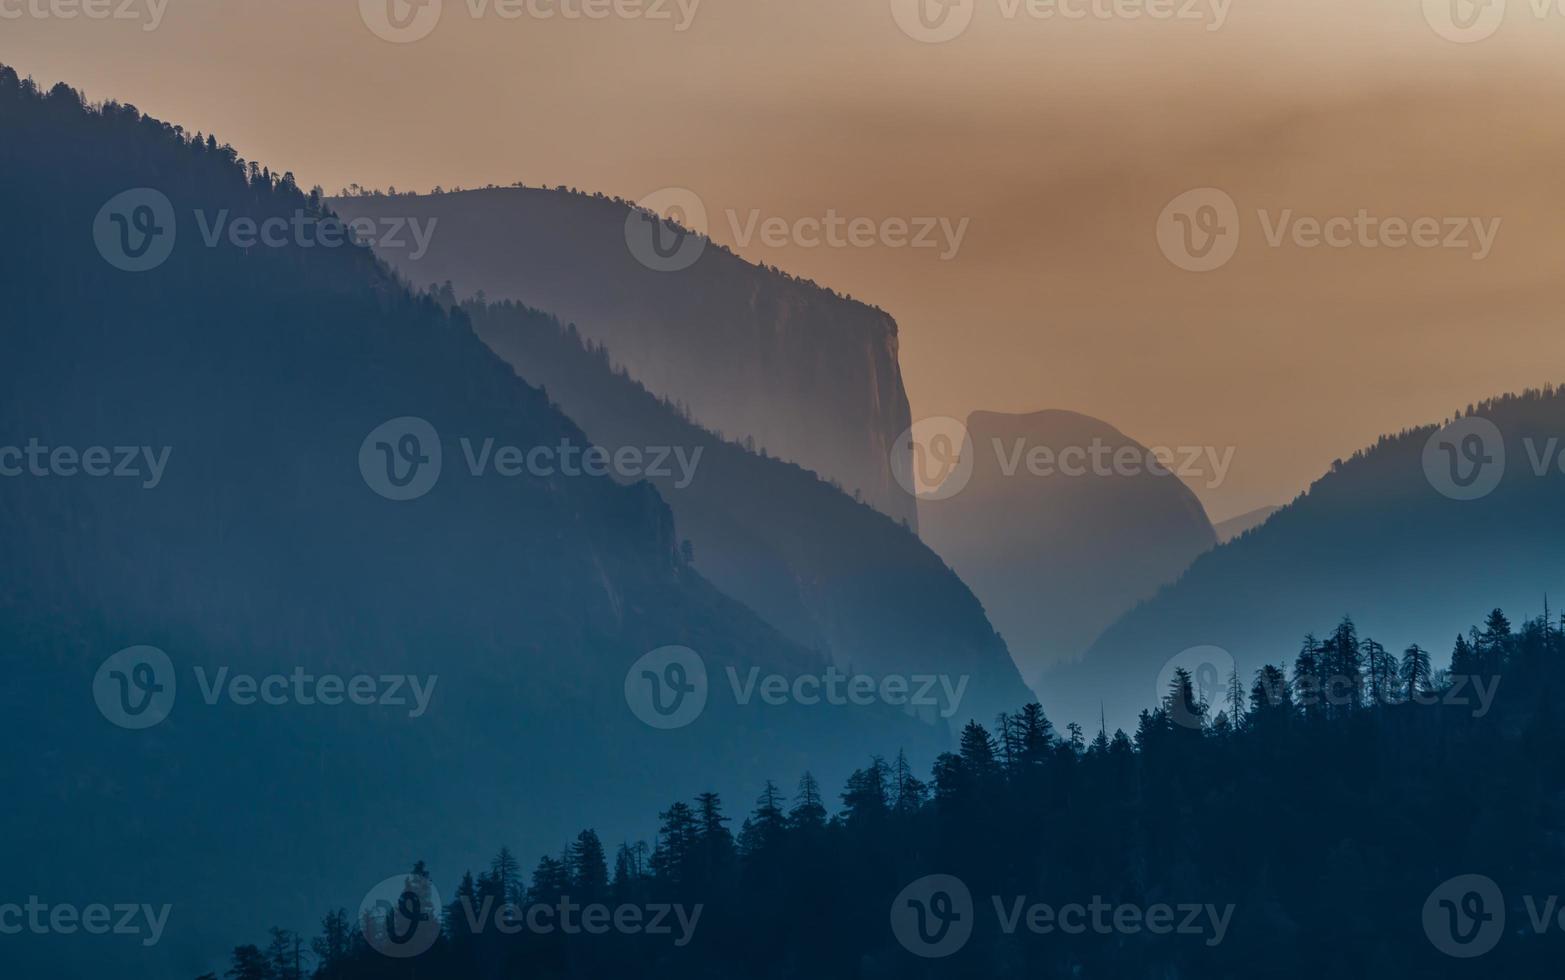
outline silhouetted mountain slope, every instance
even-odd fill
[[[1565,738],[1565,638],[1558,624],[1532,620],[1493,638],[1486,657],[1506,683],[1480,712],[1461,677],[1431,681],[1414,670],[1408,685],[1368,701],[1371,685],[1360,683],[1357,704],[1329,711],[1293,699],[1285,671],[1253,689],[1236,720],[1197,724],[1187,677],[1144,714],[1135,730],[1079,740],[1054,734],[1027,708],[994,733],[976,724],[964,732],[959,753],[941,756],[924,784],[877,757],[851,778],[837,815],[785,813],[774,793],[757,800],[739,837],[686,831],[665,812],[662,839],[675,842],[655,869],[615,875],[613,885],[572,884],[575,900],[702,900],[707,910],[687,947],[656,959],[621,936],[500,935],[492,928],[473,930],[455,909],[448,930],[412,962],[350,949],[322,964],[313,980],[433,980],[507,977],[768,980],[1172,980],[1321,980],[1326,977],[1456,980],[1554,977],[1564,939],[1556,927],[1560,834],[1565,828],[1565,756],[1551,750]],[[535,873],[518,906],[556,901],[558,876]],[[266,943],[266,921],[258,919],[235,941]],[[457,872],[432,872],[449,892]]]
[[[1253,531],[1200,557],[1180,580],[1106,629],[1080,661],[1047,673],[1038,690],[1052,718],[1085,720],[1098,718],[1100,701],[1106,703],[1110,725],[1125,723],[1156,690],[1163,665],[1192,646],[1215,646],[1231,655],[1246,686],[1259,666],[1294,658],[1306,633],[1344,615],[1352,615],[1362,636],[1439,651],[1450,651],[1453,637],[1467,629],[1459,597],[1481,593],[1508,610],[1542,610],[1546,595],[1559,596],[1564,588],[1565,483],[1557,453],[1565,442],[1565,394],[1553,389],[1505,396],[1467,410],[1494,423],[1504,444],[1503,477],[1488,495],[1472,500],[1450,499],[1435,488],[1449,461],[1444,450],[1433,449],[1427,474],[1424,451],[1440,427],[1429,426],[1386,437],[1333,468],[1305,493]],[[1466,436],[1455,432],[1459,452]],[[1533,471],[1541,458],[1545,474]],[[1226,668],[1216,680],[1226,685]]]
[[[728,594],[744,602],[798,643],[826,652],[838,665],[879,675],[931,673],[969,678],[959,712],[947,719],[958,727],[970,717],[989,718],[1030,698],[1004,644],[967,587],[912,531],[791,463],[759,455],[721,439],[680,416],[676,408],[610,365],[610,352],[598,346],[590,351],[575,329],[564,329],[555,318],[514,304],[484,306],[472,302],[465,307],[477,334],[529,381],[542,387],[596,444],[607,448],[663,446],[700,447],[702,455],[692,478],[682,479],[678,468],[652,480],[672,509],[680,535],[692,542],[695,567]]]
[[[890,447],[911,421],[898,361],[897,326],[888,314],[774,270],[755,266],[709,242],[690,266],[664,271],[642,264],[627,245],[627,222],[642,220],[628,203],[558,189],[498,188],[427,196],[349,197],[330,202],[345,217],[395,217],[437,222],[422,255],[410,235],[379,243],[376,250],[415,285],[452,282],[460,298],[482,291],[491,299],[512,299],[575,323],[586,336],[606,344],[618,362],[653,392],[686,405],[698,422],[736,441],[750,438],[773,454],[829,476],[888,515],[916,523],[914,503],[893,481],[887,460]]]
[[[1147,450],[1105,423],[1070,411],[1042,411],[1023,415],[974,412],[966,422],[975,462],[967,485],[951,498],[921,501],[922,535],[974,589],[1031,684],[1048,664],[1080,654],[1112,620],[1178,576],[1196,556],[1214,544],[1213,531],[1197,498],[1178,478],[1146,469]],[[1136,467],[1112,463],[1123,450],[1135,458]]]
[[[1218,543],[1226,543],[1263,523],[1282,508],[1278,506],[1265,506],[1240,514],[1214,525]]]
[[[421,857],[446,868],[471,864],[506,837],[528,852],[553,851],[576,829],[562,809],[599,806],[611,842],[649,810],[712,784],[748,791],[757,778],[793,779],[808,760],[824,771],[869,738],[900,740],[927,757],[938,734],[883,707],[736,704],[723,668],[817,674],[825,664],[714,588],[680,559],[669,511],[652,488],[590,477],[471,475],[458,439],[521,446],[586,445],[585,436],[476,338],[466,320],[406,291],[364,247],[303,247],[282,229],[279,247],[204,236],[217,223],[272,218],[306,227],[320,216],[314,200],[223,148],[114,104],[91,111],[64,85],[43,96],[0,65],[0,307],[7,379],[0,398],[0,648],[0,723],[7,797],[0,842],[7,894],[55,901],[172,903],[162,942],[145,948],[121,936],[4,936],[8,975],[161,977],[196,975],[237,924],[253,915],[303,929],[317,906],[354,906],[371,886]],[[647,650],[682,643],[704,656],[711,683],[705,712],[685,728],[654,732],[627,705],[626,672]],[[95,673],[112,652],[144,643],[167,651],[178,684],[171,714],[145,731],[117,727],[95,703]],[[227,675],[413,676],[432,686],[426,711],[380,703],[304,704],[289,680],[277,705],[202,688]],[[419,416],[440,432],[444,469],[427,495],[398,502],[376,494],[359,456],[371,430],[402,416]],[[168,447],[154,479],[87,476],[97,447]],[[151,257],[172,240],[166,262],[139,273],[109,263]],[[135,676],[142,695],[168,679]]]

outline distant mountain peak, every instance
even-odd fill
[[[1022,413],[975,411],[966,420],[974,461],[965,486],[949,498],[921,501],[921,533],[973,588],[1031,684],[1051,662],[1076,656],[1115,618],[1175,578],[1216,539],[1199,501],[1183,482],[1159,467],[1154,453],[1107,422],[1075,411],[1049,409]]]

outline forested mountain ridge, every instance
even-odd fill
[[[378,245],[377,252],[413,283],[424,286],[450,281],[462,300],[481,292],[491,300],[509,299],[552,313],[608,347],[616,362],[655,393],[685,405],[696,421],[734,441],[752,440],[774,455],[815,470],[894,518],[917,524],[915,503],[895,482],[889,461],[890,448],[911,421],[898,358],[899,342],[895,319],[883,311],[771,268],[753,265],[715,243],[668,224],[669,235],[698,248],[687,267],[652,268],[629,247],[627,237],[646,216],[631,202],[572,191],[518,186],[423,195],[363,195],[333,198],[330,204],[346,218],[369,217],[438,222],[423,248],[408,238]]]
[[[1396,636],[1432,649],[1444,649],[1464,627],[1459,611],[1464,597],[1480,591],[1508,608],[1536,608],[1565,589],[1565,558],[1557,543],[1565,538],[1565,478],[1558,451],[1565,445],[1565,391],[1551,387],[1496,398],[1468,408],[1446,427],[1434,424],[1386,436],[1333,467],[1298,498],[1251,531],[1199,557],[1180,579],[1106,629],[1081,659],[1047,673],[1036,690],[1053,715],[1091,722],[1105,705],[1111,722],[1131,718],[1167,663],[1191,647],[1220,648],[1247,674],[1277,647],[1291,643],[1319,622],[1350,612],[1369,637]],[[1461,454],[1472,447],[1465,424],[1494,426],[1480,447],[1481,475],[1494,485],[1471,499],[1456,499],[1437,488],[1450,483],[1451,451],[1469,469]]]
[[[477,334],[527,380],[539,386],[599,445],[606,447],[664,445],[702,447],[701,472],[686,484],[677,472],[651,479],[673,510],[680,535],[692,545],[694,566],[728,594],[746,603],[793,640],[826,653],[840,666],[876,674],[937,674],[966,679],[961,712],[944,720],[959,727],[970,717],[988,717],[1029,697],[1006,646],[985,617],[984,609],[956,574],[909,529],[799,466],[774,458],[762,447],[735,445],[700,427],[610,362],[612,353],[554,318],[514,303],[463,304]],[[454,293],[445,292],[443,302],[455,302]]]
[[[161,942],[145,948],[112,937],[4,936],[6,962],[24,975],[87,976],[106,961],[125,979],[198,973],[215,939],[261,908],[278,920],[351,898],[406,862],[410,843],[434,832],[442,860],[465,861],[502,832],[554,840],[565,816],[537,801],[566,792],[630,819],[672,790],[813,765],[845,771],[844,748],[880,733],[924,755],[948,740],[881,705],[844,710],[710,700],[703,715],[681,730],[652,731],[627,706],[626,673],[650,649],[683,644],[705,657],[717,693],[726,667],[807,676],[826,669],[822,657],[789,641],[689,568],[668,510],[651,487],[563,475],[504,478],[466,471],[460,438],[522,446],[588,445],[585,436],[476,338],[465,318],[411,293],[363,246],[315,240],[330,220],[316,196],[221,145],[112,102],[91,106],[64,84],[45,93],[0,65],[1,339],[9,372],[0,394],[0,664],[4,669],[4,785],[34,788],[9,798],[0,837],[8,885],[21,893],[84,902],[127,896],[174,906]],[[415,499],[389,499],[373,481],[378,428],[404,416],[426,420],[445,449],[438,481]],[[133,677],[143,693],[170,690],[173,710],[154,726],[132,731],[93,699],[111,653],[141,644],[164,650],[178,679]],[[298,676],[414,680],[429,697],[421,709],[303,699],[292,693]],[[99,447],[119,469],[118,447],[147,448],[153,465],[136,481],[95,474]],[[285,680],[261,689],[278,704],[224,684],[241,677]]]
[[[1178,671],[1132,732],[1056,731],[1035,703],[986,725],[967,725],[959,747],[921,779],[900,757],[873,757],[847,780],[835,802],[806,774],[796,791],[766,782],[736,833],[720,798],[675,802],[659,815],[657,846],[621,845],[609,859],[597,833],[582,831],[558,858],[544,857],[528,880],[504,849],[487,868],[463,876],[434,919],[427,947],[410,959],[390,959],[365,938],[383,943],[379,919],[354,922],[347,911],[327,914],[316,954],[297,972],[289,955],[294,937],[273,933],[268,949],[242,944],[231,952],[235,980],[472,980],[490,975],[889,979],[1215,977],[1215,980],[1318,980],[1321,977],[1548,977],[1565,945],[1555,919],[1565,854],[1565,764],[1552,748],[1565,738],[1565,622],[1539,617],[1515,627],[1496,609],[1452,653],[1457,669],[1431,670],[1431,653],[1415,646],[1397,655],[1360,640],[1350,620],[1319,624],[1328,657],[1272,651],[1271,662],[1209,706],[1196,694],[1190,674]],[[555,919],[509,929],[495,910],[669,904],[700,912],[676,939],[560,930]],[[404,880],[414,894],[459,871],[418,864]],[[268,946],[263,922],[246,934]],[[1323,673],[1343,670],[1328,688]]]

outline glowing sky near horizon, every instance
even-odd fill
[[[891,0],[661,0],[583,8],[583,0],[530,0],[508,19],[494,0],[444,0],[435,28],[415,43],[387,42],[371,29],[376,0],[128,0],[137,20],[62,17],[50,0],[0,0],[0,59],[46,84],[61,80],[230,142],[244,155],[334,192],[348,184],[409,189],[492,183],[566,184],[636,199],[663,187],[689,188],[707,207],[709,232],[752,260],[781,266],[888,309],[901,323],[903,370],[915,417],[1059,408],[1097,415],[1146,445],[1235,447],[1233,469],[1221,487],[1192,483],[1215,520],[1293,496],[1332,462],[1388,431],[1439,420],[1470,401],[1565,376],[1565,333],[1555,324],[1565,303],[1565,203],[1557,190],[1565,142],[1556,109],[1565,17],[1539,0],[1511,0],[1501,20],[1460,0],[1230,0],[969,0],[925,15],[970,18],[954,39],[925,44],[900,27]],[[1213,272],[1185,272],[1159,251],[1158,216],[1175,196],[1203,186],[1221,189],[1236,203],[1241,236],[1232,259]],[[933,246],[775,243],[758,229],[831,215],[885,225],[931,219],[963,234],[933,234]],[[1479,222],[1496,230],[1490,248],[1387,246],[1384,230],[1420,219]],[[1310,220],[1352,219],[1351,244],[1308,246]]]

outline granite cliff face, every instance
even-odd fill
[[[431,231],[422,246],[411,234],[380,239],[375,250],[416,287],[450,282],[460,298],[483,292],[489,300],[512,299],[575,323],[585,337],[606,344],[617,362],[648,389],[685,407],[697,422],[734,441],[749,444],[814,471],[894,518],[916,527],[916,503],[895,484],[888,461],[889,449],[911,420],[899,367],[897,325],[889,314],[773,269],[754,265],[707,241],[689,267],[664,270],[650,267],[630,245],[642,215],[624,201],[561,190],[496,188],[422,196],[336,198],[329,203],[343,218],[404,219]]]
[[[529,382],[542,388],[596,445],[617,453],[622,447],[674,446],[700,461],[687,476],[674,469],[647,477],[673,510],[678,535],[692,546],[693,567],[726,594],[741,601],[798,645],[825,653],[837,666],[877,675],[942,675],[967,685],[959,701],[921,714],[926,720],[959,728],[973,718],[984,722],[1031,699],[1006,648],[971,591],[915,533],[792,464],[745,450],[698,427],[633,380],[612,370],[606,350],[589,348],[576,332],[550,316],[517,305],[468,303],[463,307],[477,335]]]

